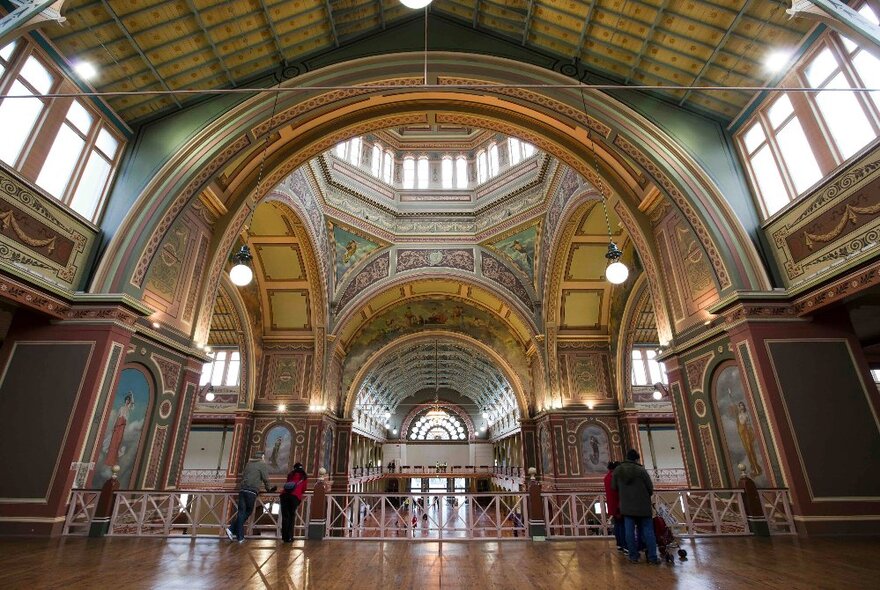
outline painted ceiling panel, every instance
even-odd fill
[[[562,327],[567,328],[598,328],[600,323],[600,316],[602,297],[602,291],[596,290],[564,290],[562,297]]]
[[[271,316],[271,327],[275,330],[297,330],[310,329],[309,310],[309,300],[307,292],[300,290],[268,290]]]
[[[267,281],[305,280],[305,276],[298,250],[293,245],[261,245],[255,246]]]
[[[566,274],[566,280],[575,280],[596,281],[603,280],[606,263],[604,256],[607,251],[607,244],[577,244],[573,246],[570,264]]]

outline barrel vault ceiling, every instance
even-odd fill
[[[714,92],[690,91],[686,87],[709,85],[728,86],[765,85],[772,76],[762,65],[765,56],[775,48],[792,48],[801,41],[811,24],[787,18],[783,0],[437,0],[429,7],[432,14],[564,60],[581,63],[590,70],[622,84],[683,86],[682,90],[658,91],[667,99],[729,121],[750,101],[751,93],[734,90]],[[333,49],[421,15],[392,0],[71,0],[65,4],[67,23],[44,28],[44,33],[68,60],[86,59],[99,65],[100,77],[91,83],[100,91],[214,89],[239,86],[272,69]],[[192,96],[116,96],[108,102],[127,122],[135,122],[183,105]],[[488,53],[493,38],[486,36]]]

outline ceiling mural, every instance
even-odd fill
[[[539,227],[537,224],[514,234],[488,244],[490,248],[502,254],[509,260],[534,283],[537,253],[537,245],[539,241]]]
[[[362,260],[383,245],[343,228],[335,224],[331,224],[335,256],[335,285],[340,285],[348,273]]]

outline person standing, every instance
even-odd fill
[[[293,541],[293,535],[294,519],[296,511],[303,498],[303,495],[307,487],[307,475],[301,463],[295,463],[292,469],[287,476],[287,480],[280,494],[280,505],[282,525],[281,529],[282,541],[286,543]]]
[[[612,488],[612,478],[614,470],[621,463],[614,461],[610,461],[607,465],[608,470],[604,477],[604,486],[606,498],[607,515],[613,518],[613,531],[618,551],[626,552],[626,545],[624,529],[624,521],[620,511],[619,494],[616,490]]]
[[[639,462],[640,456],[636,450],[632,449],[627,451],[626,460],[614,469],[611,480],[611,488],[619,493],[620,512],[624,518],[625,534],[629,560],[636,564],[639,560],[638,543],[643,543],[646,549],[649,563],[659,564],[657,549],[653,526],[651,497],[653,493],[653,484],[647,472]],[[636,536],[636,529],[638,529],[638,542]]]
[[[263,461],[264,453],[259,450],[246,465],[243,471],[237,507],[237,514],[225,531],[230,540],[236,540],[240,543],[244,543],[244,524],[253,511],[260,487],[261,482],[267,491],[273,491],[277,488],[270,489],[269,485],[267,465]]]

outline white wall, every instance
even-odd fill
[[[226,432],[225,446],[223,442],[223,433],[222,429],[213,430],[195,429],[190,431],[184,461],[183,469],[217,469],[219,459],[221,469],[226,469],[228,465],[232,435],[231,429]]]
[[[471,445],[474,449],[473,465],[479,466],[483,465],[492,467],[494,459],[493,446],[491,443],[477,443]]]
[[[656,466],[652,460],[647,429],[640,428],[639,433],[644,465],[649,468],[665,469],[670,468],[684,468],[683,459],[676,430],[672,427],[650,427],[650,438],[653,445],[653,453],[656,460]]]

